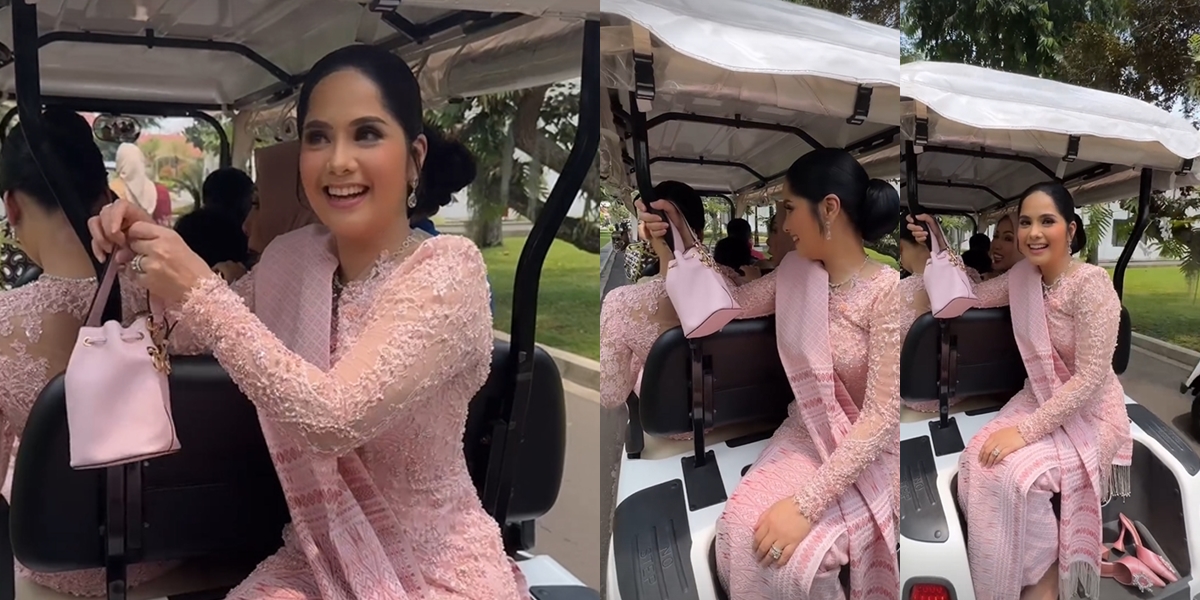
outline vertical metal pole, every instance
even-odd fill
[[[1153,178],[1153,169],[1143,168],[1141,172],[1138,203],[1138,210],[1133,228],[1114,269],[1113,283],[1119,298],[1123,298],[1123,287],[1125,274],[1134,253],[1141,240],[1148,225]]]

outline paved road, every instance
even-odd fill
[[[1200,453],[1200,445],[1192,435],[1190,429],[1190,400],[1179,392],[1179,386],[1195,365],[1185,367],[1177,363],[1165,360],[1141,350],[1135,346],[1132,353],[1129,366],[1126,371],[1120,378],[1127,395],[1145,406],[1163,420],[1177,429],[1196,451]]]

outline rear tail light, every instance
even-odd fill
[[[940,584],[924,583],[919,583],[912,586],[910,590],[909,600],[950,600],[951,596],[948,588]]]

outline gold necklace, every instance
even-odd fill
[[[831,292],[839,290],[845,286],[850,285],[849,289],[853,289],[859,278],[859,275],[870,259],[864,258],[864,260],[860,267],[854,271],[849,278],[839,283],[829,283],[829,288]]]
[[[1043,279],[1042,284],[1044,294],[1048,295],[1056,289],[1065,278],[1067,274],[1071,271],[1075,263],[1073,261],[1068,264],[1066,269],[1056,277],[1054,281],[1048,284]]]

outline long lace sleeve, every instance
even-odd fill
[[[739,319],[745,319],[761,317],[774,314],[775,310],[776,271],[772,271],[764,276],[737,287],[731,287],[731,293],[742,309]]]
[[[1084,266],[1089,272],[1080,274],[1078,285],[1060,291],[1072,310],[1072,321],[1075,339],[1075,362],[1073,374],[1051,397],[1018,425],[1018,431],[1027,443],[1032,443],[1051,433],[1092,399],[1099,397],[1099,389],[1107,380],[1106,376],[1112,369],[1113,356],[1116,346],[1120,320],[1120,301],[1107,274],[1102,268]]]
[[[193,332],[190,321],[185,318],[181,306],[166,307],[164,317],[173,326],[168,340],[169,352],[174,355],[198,355],[211,351]],[[119,275],[123,309],[127,319],[148,310],[146,290],[138,285],[132,276],[124,271]],[[251,271],[233,283],[230,287],[242,300],[249,310],[253,311],[253,290],[255,269]]]
[[[996,277],[986,281],[981,281],[974,283],[973,289],[979,301],[979,308],[993,308],[1007,306],[1009,305],[1009,276],[1007,272]]]
[[[662,278],[654,278],[637,284],[619,287],[609,292],[603,300],[600,318],[600,394],[602,406],[610,408],[622,405],[633,390],[636,379],[653,344],[661,332],[673,325],[660,308],[661,304],[669,305]]]
[[[251,312],[239,296],[218,277],[208,278],[189,293],[182,309],[198,338],[208,347],[242,390],[263,414],[298,433],[315,452],[342,456],[361,446],[391,425],[409,403],[432,394],[439,386],[455,378],[477,378],[476,387],[483,386],[493,345],[486,268],[479,250],[468,240],[449,235],[427,241],[381,284],[361,335],[327,373],[290,350]]]
[[[847,436],[831,454],[828,461],[821,465],[813,479],[802,483],[795,500],[800,512],[812,523],[852,484],[872,462],[877,460],[889,445],[898,447],[900,406],[899,389],[899,360],[901,341],[909,323],[905,322],[906,311],[899,306],[900,300],[894,277],[873,303],[868,335],[868,376],[862,411]]]

